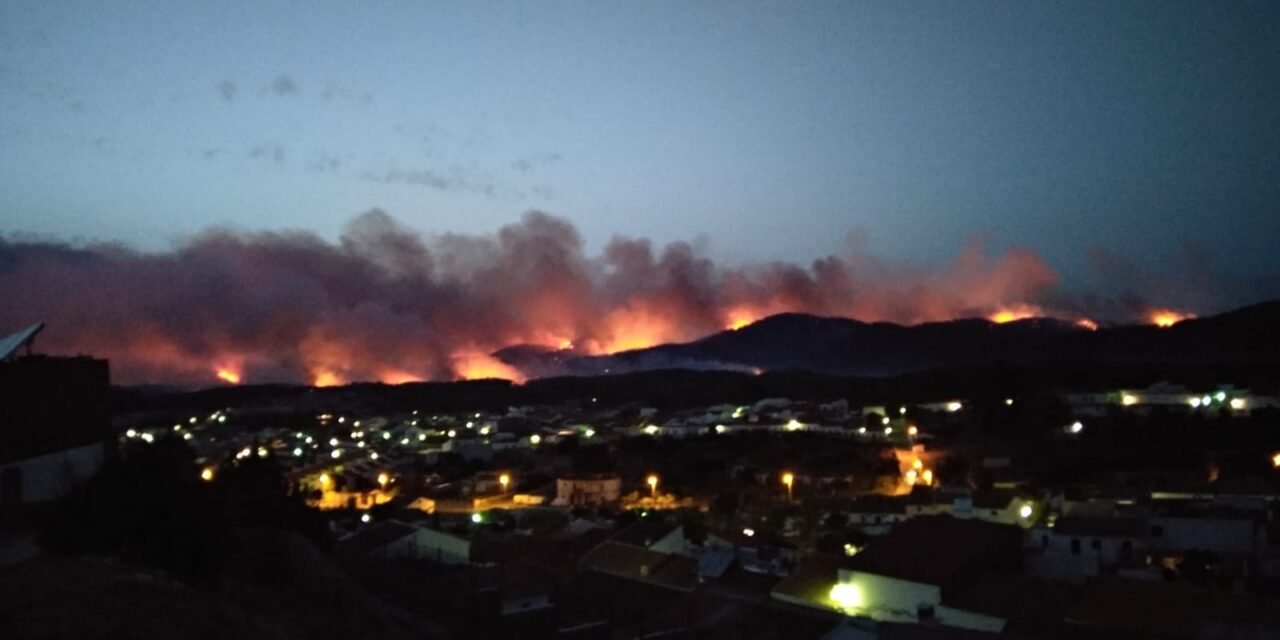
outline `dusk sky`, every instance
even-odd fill
[[[387,2],[365,3],[199,2],[12,2],[0,3],[0,230],[11,237],[117,241],[154,251],[215,224],[246,230],[300,228],[334,239],[349,220],[376,206],[420,232],[490,233],[535,208],[572,221],[593,253],[615,235],[700,242],[708,256],[734,263],[785,260],[802,263],[843,250],[851,231],[864,233],[871,251],[887,258],[935,266],[956,257],[967,239],[983,238],[991,250],[1028,247],[1060,273],[1067,289],[1104,288],[1117,263],[1146,273],[1181,274],[1202,265],[1243,288],[1232,304],[1280,292],[1280,2]]]

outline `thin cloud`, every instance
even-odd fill
[[[515,170],[527,173],[535,169],[559,162],[563,157],[557,153],[541,153],[527,156],[516,160],[511,163],[511,168]]]
[[[270,90],[278,96],[291,96],[299,93],[299,87],[289,74],[281,74],[274,79],[270,85]]]
[[[283,164],[286,160],[284,147],[277,145],[268,145],[265,144],[256,146],[250,150],[249,155],[250,159],[264,159],[268,158],[279,164]]]
[[[237,84],[229,80],[224,80],[215,85],[215,89],[223,101],[230,102],[235,101],[238,91]]]

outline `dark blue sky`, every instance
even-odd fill
[[[1202,277],[1201,266],[1245,297],[1280,293],[1280,2],[366,2],[9,2],[0,4],[0,231],[58,238],[114,239],[154,249],[210,225],[307,228],[331,238],[356,214],[376,206],[427,232],[489,232],[536,208],[573,220],[594,252],[616,234],[668,240],[705,238],[708,254],[734,262],[784,259],[802,263],[843,249],[850,231],[863,231],[875,253],[923,264],[944,264],[974,235],[994,247],[1029,246],[1065,277],[1067,289],[1106,288],[1109,279],[1141,271],[1153,280]]]

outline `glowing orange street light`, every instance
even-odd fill
[[[331,484],[332,480],[331,476],[327,473],[322,473],[319,477],[319,482],[322,489],[327,490]]]
[[[385,489],[390,480],[389,475],[385,472],[380,472],[377,477],[377,481],[381,488]]]
[[[658,484],[659,480],[658,476],[655,474],[649,474],[646,479],[646,484],[650,487],[651,491],[651,497],[656,498],[656,488]]]
[[[1276,453],[1271,457],[1271,461],[1273,465],[1273,467],[1280,468],[1280,453]]]
[[[214,477],[214,469],[211,467],[206,467],[201,470],[200,476],[203,481],[208,482],[212,481]]]
[[[790,472],[784,472],[781,477],[781,481],[785,486],[787,490],[787,497],[789,503],[792,499],[792,491],[794,480],[794,474]]]
[[[506,493],[511,480],[510,475],[506,473],[502,473],[498,479],[500,485],[501,485],[503,494]]]

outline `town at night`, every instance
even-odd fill
[[[1280,636],[1280,4],[1265,2],[664,2],[113,3],[13,1],[0,6],[0,455],[0,639],[37,639],[985,640],[1258,640]]]

